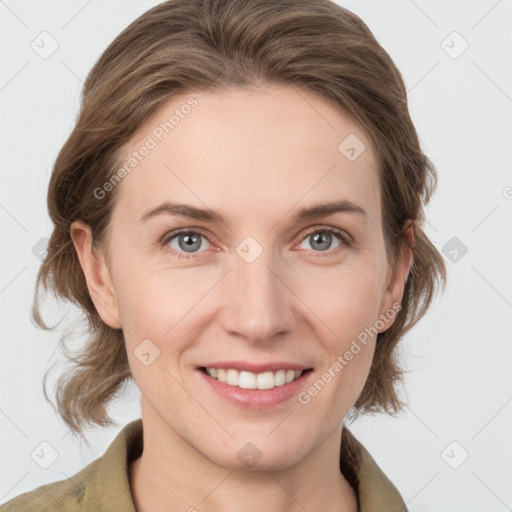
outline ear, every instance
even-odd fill
[[[386,287],[381,303],[380,316],[386,326],[378,331],[383,332],[389,328],[393,324],[398,312],[397,305],[401,304],[404,291],[407,280],[413,261],[414,231],[414,222],[409,219],[404,223],[404,233],[406,237],[406,243],[402,244],[394,269],[390,264],[388,267],[388,273]],[[394,311],[393,317],[389,318],[389,310]]]
[[[97,311],[104,322],[111,327],[116,329],[121,328],[120,318],[114,289],[106,263],[104,256],[98,249],[93,247],[92,242],[92,231],[89,225],[81,221],[76,221],[71,224],[70,230],[70,234],[82,268],[85,276],[89,292]]]

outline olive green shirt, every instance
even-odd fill
[[[141,455],[143,447],[142,419],[137,419],[127,424],[112,442],[103,455],[95,460],[69,479],[46,484],[12,499],[0,507],[1,512],[136,512],[131,493],[129,478],[129,463]],[[406,512],[407,509],[399,493],[368,452],[346,427],[343,427],[340,460],[340,470],[356,492],[360,512]]]

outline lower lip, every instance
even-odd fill
[[[297,379],[284,385],[265,390],[251,389],[245,389],[229,385],[211,377],[203,371],[199,369],[197,371],[208,386],[216,393],[227,401],[240,407],[246,408],[259,409],[272,407],[285,401],[298,394],[305,385],[312,372],[311,370],[306,371]]]

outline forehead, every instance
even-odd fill
[[[223,211],[238,216],[245,210],[263,215],[279,205],[280,211],[318,201],[348,199],[363,205],[371,216],[380,215],[380,200],[377,158],[368,136],[339,106],[314,94],[292,87],[274,86],[249,89],[232,88],[214,92],[200,92],[176,96],[145,122],[124,149],[121,163],[128,171],[120,184],[119,207],[124,215],[141,214],[150,207],[167,200],[175,200],[213,208],[222,205]]]

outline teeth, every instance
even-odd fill
[[[239,375],[238,385],[240,388],[249,389],[256,389],[257,387],[257,377],[254,373],[245,371],[241,371]]]
[[[237,370],[233,369],[229,369],[227,370],[226,371],[226,383],[232,386],[238,386],[239,382],[239,374]]]
[[[285,384],[286,382],[286,371],[284,370],[278,370],[274,375],[274,385],[277,387]]]
[[[266,389],[271,389],[276,386],[275,385],[275,380],[274,373],[270,371],[266,372],[264,372],[257,375],[257,383],[256,388],[261,390]]]
[[[247,371],[238,371],[234,369],[226,369],[206,368],[206,371],[210,377],[215,378],[220,381],[229,385],[246,389],[258,389],[263,390],[281,386],[291,382],[298,378],[302,375],[303,371],[299,370],[286,370],[282,369],[274,372],[270,371],[257,374]]]

